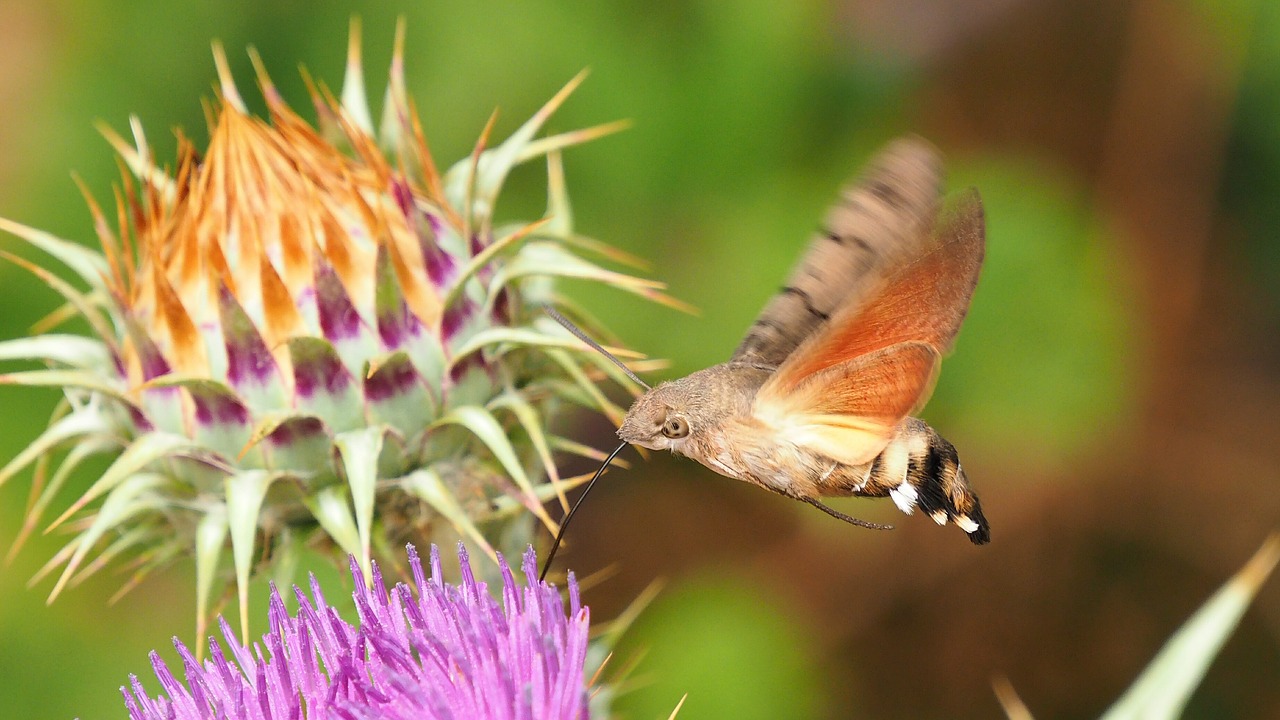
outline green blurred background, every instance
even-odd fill
[[[94,120],[126,131],[129,113],[138,114],[161,158],[173,152],[172,126],[204,139],[200,100],[212,97],[211,39],[223,41],[246,92],[252,75],[243,48],[256,45],[287,99],[306,105],[298,64],[334,87],[340,84],[349,15],[363,16],[368,76],[378,97],[397,15],[408,17],[408,79],[440,161],[462,157],[496,105],[501,137],[585,66],[592,75],[552,123],[557,130],[629,117],[634,129],[570,152],[565,160],[579,230],[652,259],[652,273],[702,312],[686,317],[606,290],[574,290],[631,345],[673,363],[663,376],[678,376],[724,359],[786,272],[838,186],[883,142],[906,131],[926,135],[947,153],[952,187],[978,186],[988,210],[988,261],[967,323],[925,416],[958,446],[994,527],[993,544],[975,549],[954,529],[899,515],[889,502],[839,501],[844,511],[899,526],[892,534],[857,531],[816,512],[665,456],[610,474],[575,525],[564,562],[590,581],[585,595],[598,622],[617,615],[655,579],[665,586],[613,659],[613,669],[633,668],[617,708],[628,719],[664,718],[686,692],[681,718],[996,717],[991,677],[1005,674],[1040,717],[1094,716],[1115,699],[1176,627],[1280,522],[1280,41],[1280,3],[1158,0],[872,0],[864,2],[534,2],[376,3],[0,0],[0,215],[89,242],[90,218],[68,172],[75,171],[104,199],[119,169]],[[0,571],[0,715],[20,718],[123,717],[117,689],[132,671],[150,680],[146,652],[190,637],[193,582],[184,562],[111,605],[106,600],[127,577],[104,572],[45,608],[50,583],[24,585],[57,546],[41,538]],[[1188,718],[1280,717],[1280,588],[1267,587],[1192,702]],[[20,336],[58,301],[17,269],[0,267],[0,337]],[[55,394],[7,388],[0,395],[0,457],[11,457],[38,432]],[[541,168],[517,175],[504,213],[525,218],[540,213]],[[0,490],[0,545],[15,537],[29,478],[20,477]],[[612,429],[585,417],[575,434],[604,447]]]

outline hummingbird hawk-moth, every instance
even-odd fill
[[[782,289],[769,301],[729,361],[650,389],[633,403],[617,433],[625,443],[613,451],[605,465],[628,443],[690,457],[714,471],[808,503],[846,522],[866,527],[888,528],[850,517],[823,504],[820,498],[846,496],[889,497],[906,515],[918,508],[939,524],[954,523],[977,545],[990,542],[989,526],[952,444],[912,414],[924,405],[936,379],[942,355],[950,349],[975,290],[984,252],[984,216],[978,192],[969,188],[944,202],[941,198],[941,162],[936,150],[922,139],[910,137],[893,142],[874,159],[861,177],[845,187]],[[565,519],[547,562],[548,568],[576,506]],[[586,341],[595,344],[552,311],[549,312]]]

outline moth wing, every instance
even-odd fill
[[[949,350],[965,315],[978,278],[984,252],[984,228],[982,206],[977,191],[970,189],[956,196],[942,215],[933,236],[934,241],[926,252],[913,262],[902,267],[864,300],[844,307],[817,333],[795,350],[762,387],[761,394],[767,397],[783,397],[816,372],[895,344],[916,341],[930,344],[942,354]]]
[[[781,291],[765,306],[730,361],[772,368],[780,366],[798,345],[817,331],[840,308],[868,294],[905,261],[919,254],[936,217],[941,189],[941,160],[936,150],[922,138],[908,137],[893,141],[872,160],[860,178],[844,187]]]
[[[781,438],[845,464],[858,465],[869,462],[882,452],[903,418],[921,405],[931,391],[940,363],[940,354],[933,346],[923,342],[907,342],[896,344],[823,369],[809,376],[784,397],[757,399],[752,413]]]
[[[984,225],[981,201],[974,189],[959,194],[941,215],[930,248],[918,259],[900,268],[864,300],[847,304],[816,333],[798,347],[763,385],[753,402],[753,415],[776,427],[806,427],[793,438],[840,461],[858,465],[874,457],[892,435],[896,424],[927,401],[941,354],[950,348],[968,308],[984,255]],[[842,451],[839,442],[852,443]],[[825,391],[826,384],[837,384]]]

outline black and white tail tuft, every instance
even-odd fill
[[[914,418],[908,418],[898,433],[872,465],[865,484],[855,494],[867,496],[888,497],[906,514],[912,514],[917,508],[940,525],[952,523],[964,530],[973,544],[981,545],[990,542],[990,529],[979,500],[970,487],[954,446],[924,422]]]

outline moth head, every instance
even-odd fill
[[[637,399],[628,412],[617,434],[625,442],[655,450],[670,449],[679,453],[693,431],[693,420],[686,410],[686,403],[682,402],[674,383],[664,383]]]

